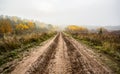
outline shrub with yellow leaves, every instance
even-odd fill
[[[16,30],[26,30],[30,28],[27,26],[28,25],[23,24],[20,24],[16,25]]]
[[[67,25],[67,29],[66,27],[67,31],[74,33],[84,33],[88,31],[87,28],[81,26],[73,25],[69,25],[68,27]]]

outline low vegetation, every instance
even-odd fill
[[[42,34],[34,34],[26,35],[19,37],[14,36],[16,37],[7,37],[6,39],[2,39],[0,45],[0,66],[5,63],[8,62],[12,61],[14,59],[19,57],[19,55],[18,57],[19,53],[30,50],[28,48],[32,47],[36,45],[38,45],[42,42],[48,39],[53,36],[54,36],[55,33],[51,33],[47,34],[48,33],[44,33]]]
[[[68,33],[73,37],[79,41],[83,43],[88,45],[93,48],[97,50],[96,51],[99,53],[103,53],[101,54],[108,56],[108,58],[115,62],[117,65],[112,65],[112,63],[108,65],[115,71],[115,72],[120,73],[120,61],[119,63],[120,59],[120,34],[115,33],[111,32],[109,32],[105,29],[103,28],[99,28],[96,30],[97,31],[93,33],[93,32],[87,30],[87,33],[86,31],[86,27],[85,30],[80,29],[78,33],[78,31],[75,30],[77,29],[70,28],[68,31],[68,28],[71,26],[68,26],[66,31]]]
[[[15,59],[20,58],[23,52],[31,50],[29,48],[33,47],[37,45],[40,45],[40,43],[54,36],[56,33],[55,27],[50,24],[48,24],[42,23],[37,21],[37,22],[29,20],[24,20],[17,17],[1,16],[0,17],[0,65],[1,66],[9,62],[14,60]],[[1,67],[0,67],[0,71],[1,71]]]

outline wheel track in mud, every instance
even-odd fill
[[[104,66],[98,62],[98,60],[94,59],[96,58],[91,57],[89,51],[87,54],[85,50],[84,52],[84,49],[80,49],[78,44],[77,46],[73,40],[72,42],[72,38],[69,38],[65,36],[63,36],[64,39],[67,45],[68,55],[70,56],[70,60],[72,69],[72,73],[75,74],[112,74],[111,71],[112,70],[109,70]]]
[[[26,73],[27,74],[72,74],[70,63],[69,64],[68,60],[69,62],[68,57],[69,59],[66,46],[64,41],[60,33],[55,39],[53,44],[51,44],[50,48],[46,49],[48,50],[44,52],[43,55],[40,56],[38,60],[35,60],[37,61],[33,63]]]
[[[38,58],[35,62],[31,64],[31,65],[27,70],[25,73],[26,74],[112,74],[110,70],[95,58],[90,56],[94,55],[90,53],[92,52],[90,52],[85,50],[74,41],[75,40],[66,36],[61,33],[59,33],[54,39],[52,43],[50,44],[48,48],[44,50],[44,51]]]
[[[77,52],[75,47],[74,47],[70,41],[65,38],[64,39],[67,45],[67,50],[69,57],[69,58],[71,64],[72,70],[72,74],[81,74],[79,73],[84,74],[85,74],[84,70],[82,69],[84,69],[82,64],[80,60],[82,60],[78,58],[82,56]]]
[[[28,74],[43,74],[46,69],[48,65],[48,64],[53,57],[54,59],[54,56],[56,52],[56,50],[55,50],[58,44],[59,34],[54,40],[53,42],[49,47],[43,54],[44,55],[41,55],[32,65],[30,69],[29,67],[29,70],[25,73]]]

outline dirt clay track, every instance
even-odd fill
[[[18,63],[18,64],[10,74],[112,74],[111,70],[99,60],[94,52],[81,44],[74,39],[70,37],[68,37],[61,33],[60,33],[55,36],[55,37],[51,39],[46,43],[42,46],[38,48],[32,52],[31,52],[29,56],[24,58],[23,60]]]

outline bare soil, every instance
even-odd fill
[[[66,36],[61,33],[60,33],[55,36],[55,37],[45,44],[31,53],[30,54],[28,57],[26,57],[21,61],[19,63],[10,74],[113,74],[111,70],[96,56],[97,54],[88,48],[84,46],[78,42],[74,39]]]

